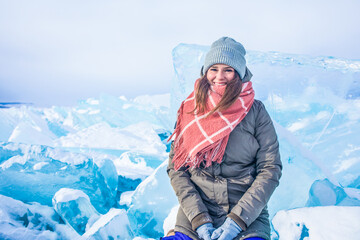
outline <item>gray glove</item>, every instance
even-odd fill
[[[211,240],[211,235],[215,229],[212,223],[205,223],[197,228],[196,231],[199,237],[200,238],[204,240]]]
[[[211,236],[211,239],[226,240],[233,240],[242,230],[240,226],[233,220],[231,218],[227,217],[225,221],[220,227],[215,230]]]

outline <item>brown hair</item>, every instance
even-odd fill
[[[242,82],[238,73],[235,70],[235,78],[229,82],[228,82],[224,93],[219,103],[215,107],[215,108],[210,111],[208,115],[210,115],[218,110],[219,111],[226,109],[232,105],[240,95],[242,88]],[[207,71],[198,81],[195,87],[195,96],[196,104],[195,109],[188,113],[194,114],[196,112],[197,114],[204,113],[207,109],[206,105],[208,96],[208,92],[210,89],[210,82],[207,78]]]

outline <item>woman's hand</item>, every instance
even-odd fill
[[[217,229],[212,233],[211,238],[211,239],[226,240],[233,240],[242,230],[240,226],[233,220],[231,218],[227,217],[224,223]]]
[[[199,237],[200,238],[204,240],[211,240],[211,236],[215,229],[212,223],[205,223],[196,229],[196,231]]]

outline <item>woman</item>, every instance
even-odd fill
[[[273,124],[263,104],[258,100],[254,100],[254,93],[250,79],[252,75],[246,66],[245,50],[242,45],[231,38],[223,37],[213,43],[205,58],[205,62],[202,70],[203,76],[196,81],[194,90],[187,99],[183,101],[178,111],[176,127],[172,137],[173,141],[167,171],[180,204],[175,227],[175,236],[162,238],[166,239],[202,239],[206,240],[215,239],[223,240],[240,239],[270,239],[270,227],[267,203],[274,190],[278,186],[282,168],[277,137]]]

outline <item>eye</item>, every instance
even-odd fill
[[[215,68],[211,68],[208,70],[213,71],[217,71],[217,69]]]
[[[233,69],[227,69],[224,71],[229,72],[233,72]]]

